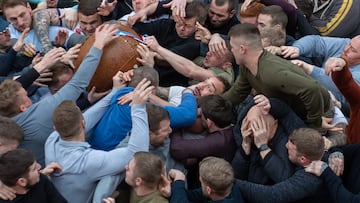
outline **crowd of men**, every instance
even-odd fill
[[[182,0],[0,0],[0,202],[83,203],[150,202],[272,202],[277,203],[300,202],[360,202],[360,125],[357,125],[360,118],[360,22],[360,2],[343,0],[307,1],[246,0],[242,2],[231,0],[188,1]],[[112,88],[104,92],[96,92],[96,87],[89,87],[90,81],[95,74],[108,45],[118,38],[119,25],[131,27],[139,36],[137,48],[139,65],[125,72],[119,70],[112,78]],[[83,43],[89,36],[94,36],[94,42],[76,70],[74,64]]]

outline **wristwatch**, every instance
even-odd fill
[[[269,144],[262,144],[262,146],[261,144],[259,148],[258,148],[260,152],[270,149],[268,145]]]

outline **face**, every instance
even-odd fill
[[[4,30],[4,31],[0,33],[0,50],[5,50],[11,46],[12,46],[11,40],[10,33],[9,29],[8,29]]]
[[[216,94],[218,95],[223,93],[224,91],[224,85],[218,78],[214,77],[211,77],[195,85],[188,87],[194,91],[194,95],[197,97]]]
[[[257,26],[259,30],[260,31],[266,28],[271,28],[273,26],[272,23],[272,19],[270,15],[259,14],[257,20]]]
[[[179,37],[185,39],[189,37],[195,33],[196,29],[196,18],[194,17],[195,18],[184,19],[186,20],[179,22],[181,21],[176,21],[175,28],[177,33]]]
[[[166,139],[172,131],[171,127],[170,126],[170,121],[171,120],[168,119],[160,121],[159,126],[159,128],[157,132],[150,132],[150,144],[155,147],[157,147],[162,146],[165,142]]]
[[[135,159],[133,158],[125,167],[126,173],[125,182],[131,186],[133,187],[136,186],[135,183],[134,171],[135,165]]]
[[[14,28],[21,32],[23,32],[26,28],[31,27],[32,22],[31,9],[29,5],[26,7],[22,5],[17,5],[17,6],[10,8],[5,8],[4,11],[4,15],[5,15],[7,20],[14,26]]]
[[[46,0],[48,8],[57,8],[57,5],[59,0]]]
[[[84,15],[80,13],[78,13],[79,20],[80,26],[81,29],[86,36],[90,36],[95,33],[96,28],[102,24],[102,21],[100,15],[96,13],[96,14],[88,16]]]
[[[67,73],[65,73],[61,75],[58,78],[59,82],[56,87],[51,87],[50,90],[51,94],[54,94],[59,90],[69,81],[70,81],[73,75],[74,74]]]
[[[1,139],[0,140],[0,156],[5,153],[9,151],[13,150],[17,148],[19,144],[19,142],[15,140]]]
[[[30,107],[32,105],[32,101],[30,99],[27,95],[27,91],[23,88],[21,88],[18,92],[19,99],[21,102],[20,106],[21,105],[22,105],[26,108]]]
[[[241,42],[238,38],[232,37],[231,36],[230,41],[231,51],[235,59],[236,63],[236,64],[241,65],[244,63],[244,56],[241,50]]]
[[[216,28],[220,27],[227,23],[233,16],[235,12],[234,10],[232,11],[228,11],[228,3],[225,4],[221,6],[217,6],[215,3],[215,0],[213,0],[210,5],[208,13],[208,15],[211,25]]]
[[[132,5],[135,12],[137,12],[142,9],[151,4],[152,2],[152,0],[132,0]]]
[[[349,44],[346,45],[343,52],[341,56],[345,59],[346,59],[349,65],[350,66],[360,64],[360,36],[355,36],[357,37],[352,38]]]
[[[35,160],[34,163],[29,167],[29,171],[27,179],[27,186],[25,187],[29,188],[39,182],[39,171],[41,168],[40,164],[38,164]]]
[[[226,58],[225,55],[215,54],[214,52],[208,51],[205,58],[203,62],[204,66],[205,67],[209,68],[210,67],[219,67],[219,68],[223,67],[224,63],[226,62]]]
[[[286,142],[286,147],[288,151],[288,157],[291,162],[295,164],[298,164],[299,160],[298,162],[298,157],[299,157],[297,152],[297,148],[289,139],[287,143]]]

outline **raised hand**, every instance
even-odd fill
[[[116,25],[112,24],[103,24],[96,28],[95,35],[95,40],[93,46],[97,48],[102,49],[104,46],[117,37],[115,33],[119,30],[118,29]]]
[[[330,57],[332,58],[329,58],[325,64],[325,72],[328,76],[331,72],[337,71],[340,71],[345,67],[346,63],[344,59],[340,58]]]
[[[134,91],[133,98],[132,96],[132,101],[130,104],[130,105],[139,104],[145,104],[145,103],[149,98],[150,95],[155,87],[154,86],[150,86],[151,82],[144,78],[136,87]]]

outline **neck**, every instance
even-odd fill
[[[137,186],[139,187],[135,187],[133,188],[135,192],[138,196],[144,196],[152,193],[156,191],[157,189],[157,187],[151,188],[150,188],[143,186]]]
[[[258,63],[260,56],[263,52],[263,50],[255,50],[251,52],[249,52],[249,53],[247,57],[246,57],[247,59],[244,64],[249,70],[252,74],[252,75],[256,76],[258,71]]]
[[[231,124],[223,128],[220,128],[214,125],[210,127],[209,126],[208,132],[211,133],[218,131],[222,131],[227,129],[231,127],[232,125]]]
[[[17,185],[10,188],[14,189],[16,194],[23,195],[25,194],[30,190],[28,189]]]
[[[66,141],[81,142],[85,142],[85,133],[82,131],[79,135],[68,137],[64,137],[66,138],[61,137],[62,140]]]

